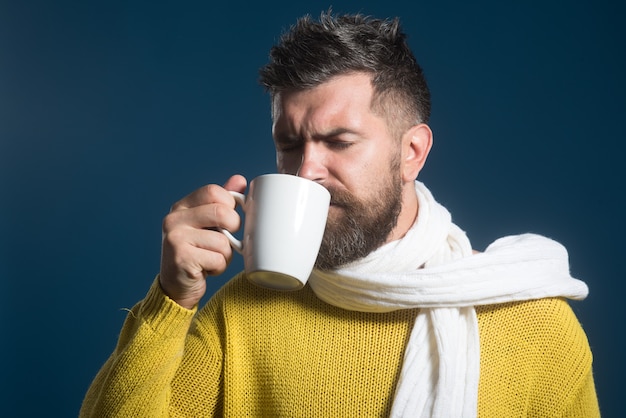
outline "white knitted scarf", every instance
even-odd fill
[[[570,276],[567,251],[561,244],[539,235],[527,234],[498,239],[482,253],[472,255],[472,248],[464,232],[451,221],[450,213],[434,199],[429,190],[419,181],[415,185],[419,203],[419,215],[414,225],[403,238],[385,245],[364,258],[333,272],[314,271],[309,282],[317,296],[328,303],[345,309],[366,312],[387,312],[402,309],[420,308],[405,350],[403,363],[391,412],[391,417],[476,417],[480,350],[477,318],[474,306],[552,297],[584,299],[588,292],[586,284]]]

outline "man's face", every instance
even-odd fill
[[[402,207],[402,184],[400,172],[400,149],[399,140],[392,137],[385,118],[372,112],[371,105],[373,91],[369,75],[356,73],[337,77],[313,89],[303,91],[283,93],[277,96],[274,101],[273,132],[277,155],[277,165],[279,172],[297,175],[313,180],[325,186],[331,193],[331,202],[326,230],[316,265],[319,269],[330,270],[363,257],[386,242],[395,226]]]

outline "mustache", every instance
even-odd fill
[[[352,206],[356,203],[358,203],[358,199],[355,198],[353,194],[346,190],[342,190],[335,188],[328,187],[331,197],[330,204],[335,206],[342,207],[347,207]]]

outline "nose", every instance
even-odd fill
[[[301,158],[301,162],[296,174],[298,176],[322,183],[326,180],[328,173],[326,166],[326,156],[321,145],[312,141],[308,141],[304,144]]]

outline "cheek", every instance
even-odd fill
[[[393,161],[387,154],[381,151],[373,160],[366,159],[359,164],[352,167],[352,172],[349,179],[352,183],[349,187],[354,195],[361,200],[368,201],[379,199],[382,191],[387,189],[395,181],[399,181],[400,177],[397,166],[394,166]]]
[[[389,166],[386,161],[386,155],[384,151],[374,149],[336,164],[337,169],[345,180],[347,187],[353,191],[356,195],[368,195],[371,190],[371,186],[376,185],[388,177]]]

